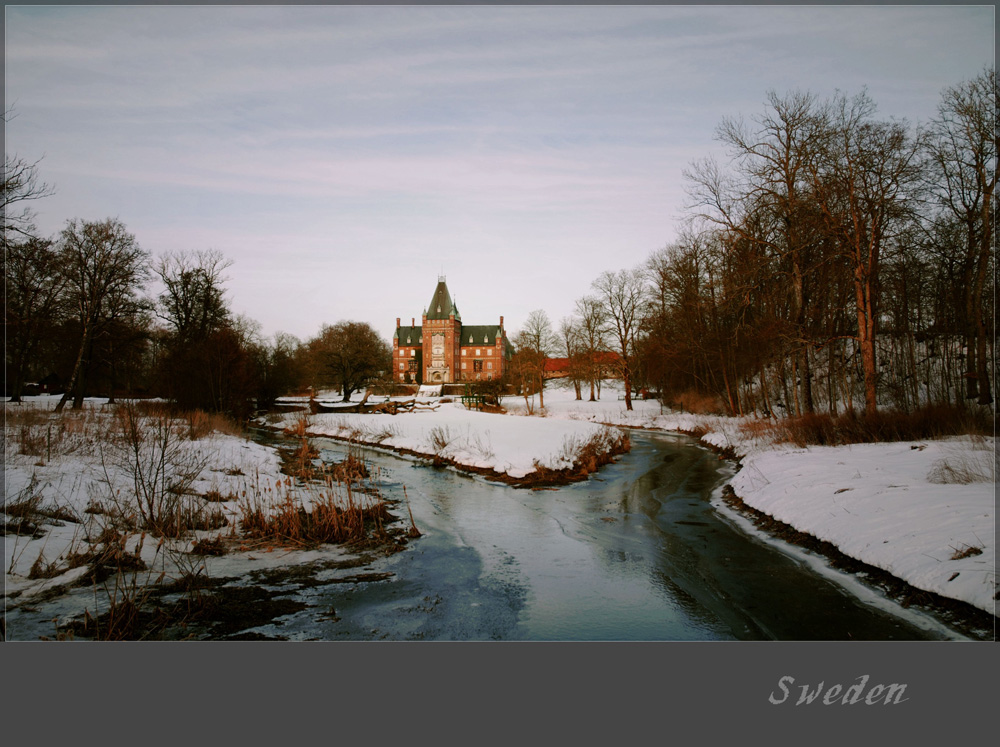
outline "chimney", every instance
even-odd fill
[[[415,317],[413,318],[411,318],[411,326],[416,326],[415,323]]]
[[[500,327],[502,331],[503,327],[504,318],[501,314],[500,319]]]
[[[400,326],[400,318],[396,318],[396,324],[397,330]]]

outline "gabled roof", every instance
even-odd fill
[[[418,326],[401,326],[397,328],[394,338],[399,340],[399,346],[416,346],[421,344],[422,327]]]
[[[461,329],[461,338],[460,342],[461,346],[477,345],[492,346],[496,344],[499,335],[504,334],[498,324],[492,325],[463,325]]]
[[[428,319],[440,320],[448,319],[451,314],[457,319],[461,319],[458,309],[451,297],[444,279],[440,278],[426,313]]]

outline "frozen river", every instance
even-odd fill
[[[295,639],[352,640],[912,640],[950,637],[931,619],[868,593],[856,594],[829,573],[820,574],[799,555],[788,554],[738,528],[711,500],[730,474],[725,464],[686,437],[637,431],[632,437],[633,451],[583,483],[547,490],[516,489],[395,455],[362,449],[361,455],[378,469],[383,490],[391,497],[401,497],[404,485],[421,536],[398,554],[371,562],[358,576],[381,580],[309,585],[296,594],[309,606],[258,632]],[[347,447],[337,441],[314,439],[325,460],[341,461]],[[406,516],[404,503],[394,511]]]

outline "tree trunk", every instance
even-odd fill
[[[812,414],[814,411],[814,405],[812,387],[812,375],[808,345],[802,350],[802,358],[803,362],[802,369],[802,385],[804,409],[807,414]]]
[[[81,343],[71,375],[65,391],[55,409],[55,413],[60,413],[72,396],[82,369],[84,354],[86,348],[89,344],[90,330],[88,326],[85,326]],[[78,409],[74,403],[73,409]]]
[[[865,392],[866,414],[871,415],[877,413],[877,395],[876,382],[877,370],[875,346],[875,336],[876,326],[873,291],[872,284],[869,278],[860,277],[860,269],[856,273],[856,297],[857,307],[858,341],[861,352]]]

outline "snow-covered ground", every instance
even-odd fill
[[[510,417],[469,410],[457,399],[444,402],[420,398],[427,408],[397,415],[317,413],[308,417],[307,433],[317,436],[328,436],[405,451],[436,456],[467,467],[490,470],[514,478],[521,478],[541,467],[558,470],[572,467],[577,450],[584,444],[608,435],[606,426],[584,421]],[[271,419],[271,424],[281,428],[293,428],[302,416],[292,412],[277,420]],[[382,398],[374,397],[368,402],[379,402]]]
[[[773,442],[742,427],[742,419],[683,414],[662,409],[656,401],[634,400],[634,411],[626,411],[618,387],[605,384],[598,402],[576,401],[572,391],[553,384],[545,390],[545,412],[528,418],[523,398],[504,399],[507,416],[467,411],[458,400],[410,413],[361,415],[319,414],[308,417],[308,431],[446,458],[456,463],[520,477],[540,466],[556,469],[571,466],[573,453],[581,444],[607,431],[603,424],[690,432],[698,430],[706,444],[734,449],[742,465],[731,484],[745,503],[815,537],[831,542],[848,555],[885,570],[916,587],[967,602],[995,615],[995,439],[954,438],[938,441],[799,448]],[[46,505],[65,506],[80,516],[106,489],[100,455],[85,443],[52,460],[20,453],[10,432],[5,441],[5,503],[18,500],[32,483]],[[235,436],[218,435],[189,443],[206,463],[190,488],[194,491],[237,495],[250,487],[278,490],[283,478],[275,450]],[[68,524],[49,527],[40,540],[5,535],[5,599],[14,591],[23,600],[51,586],[69,583],[76,569],[50,579],[27,579],[35,561],[53,562],[80,546],[84,527]],[[271,425],[291,426],[303,416],[293,413],[267,419]],[[37,397],[18,407],[54,407],[55,398]],[[298,554],[274,553],[273,563],[292,562]],[[237,512],[235,500],[217,504],[231,516]],[[98,411],[106,405],[96,400],[88,405]],[[155,551],[147,541],[143,557]],[[211,561],[246,562],[231,557]],[[963,484],[954,480],[971,477],[974,481]]]
[[[3,535],[6,609],[14,598],[19,605],[57,588],[66,589],[89,570],[85,564],[72,567],[71,555],[88,551],[89,541],[100,536],[108,512],[128,508],[120,498],[128,494],[132,481],[124,451],[110,448],[93,436],[111,423],[110,409],[104,399],[88,399],[80,412],[66,411],[61,427],[56,419],[52,428],[42,422],[33,426],[11,427],[5,416],[4,463],[4,507],[34,498],[40,512],[57,515],[45,521],[36,513],[31,522],[41,524],[44,533],[37,538],[13,533]],[[186,491],[191,495],[217,492],[222,500],[204,505],[206,511],[217,512],[231,520],[239,516],[238,497],[249,492],[277,496],[296,489],[280,471],[280,461],[276,450],[237,436],[215,432],[197,440],[173,438],[167,448],[151,456],[162,457],[169,468],[193,474]],[[149,578],[181,571],[177,563],[198,539],[211,537],[223,530],[200,530],[182,541],[164,545],[138,531],[127,535],[126,549],[138,553],[147,565]],[[22,405],[4,405],[7,409],[20,408],[52,411],[59,397],[29,397]],[[225,564],[229,573],[236,573],[246,560],[233,557],[211,559]],[[21,448],[30,433],[43,438],[30,449]],[[4,512],[4,522],[12,525],[15,520]],[[155,477],[147,464],[146,479]],[[59,516],[59,512],[75,518],[73,522]]]

